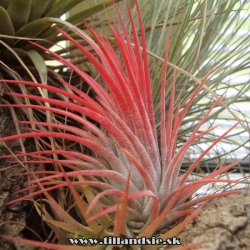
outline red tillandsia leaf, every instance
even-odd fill
[[[130,128],[136,129],[135,132],[137,136],[138,134],[139,139],[143,140],[146,147],[147,151],[151,158],[154,163],[154,167],[150,171],[153,181],[157,183],[158,176],[156,175],[155,170],[159,169],[158,165],[159,153],[156,146],[156,141],[154,138],[154,133],[152,128],[150,127],[146,112],[145,111],[145,107],[141,106],[144,104],[142,104],[138,107],[140,112],[134,113],[132,119],[134,125],[130,124],[129,120],[125,115],[125,110],[129,117],[131,113],[136,112],[137,108],[135,104],[134,97],[124,101],[123,106],[120,107],[120,110],[123,111],[122,116],[123,120],[127,123]],[[103,52],[106,56],[109,61],[109,64],[113,66],[108,70],[120,76],[115,69],[116,68],[114,64],[113,59],[110,55],[107,50],[107,46],[104,46],[95,32],[91,33],[98,38],[99,46],[103,48]],[[63,35],[67,38],[83,52],[85,53],[85,49],[81,46],[64,32],[62,31]],[[131,97],[131,88],[135,85],[131,85],[129,89],[127,86],[122,90],[126,91],[124,95],[127,97]],[[130,59],[126,57],[126,52],[123,55],[124,62],[128,62],[126,68],[129,69],[131,63]],[[116,99],[120,102],[125,98],[119,95],[115,92],[111,92],[116,96]],[[121,52],[125,45],[123,42],[123,47],[120,43],[120,48]],[[123,79],[117,78],[117,82],[122,82]],[[113,35],[119,35],[119,39],[121,35],[117,32]],[[140,93],[137,91],[138,96],[137,100],[140,97]],[[140,135],[143,130],[144,136]],[[127,85],[131,84],[128,80]],[[110,83],[111,82],[107,82],[108,87]],[[101,59],[104,55],[100,55]],[[112,80],[112,84],[116,84]],[[148,140],[144,140],[145,136]],[[89,54],[86,52],[86,57]],[[92,58],[92,54],[89,58],[90,59]],[[145,131],[148,131],[146,136]],[[121,38],[119,41],[123,41]],[[122,86],[125,84],[121,84],[121,88]],[[128,103],[131,105],[128,107]],[[113,109],[117,109],[114,106]]]
[[[0,82],[4,82],[10,84],[20,84],[20,83],[24,85],[31,86],[39,88],[45,89],[61,94],[74,100],[85,106],[90,108],[95,111],[99,113],[105,113],[105,112],[101,106],[86,94],[83,92],[78,90],[73,86],[67,83],[63,83],[68,87],[73,90],[81,96],[81,97],[78,96],[62,89],[54,87],[49,85],[45,85],[41,83],[37,83],[26,81],[6,80],[0,79]],[[12,95],[18,93],[6,92],[5,93],[5,94]],[[52,100],[54,99],[49,99]]]
[[[96,237],[101,237],[108,227],[112,224],[112,221],[110,217],[106,215],[106,216],[101,217],[98,221],[100,224],[102,228],[102,229]],[[88,204],[91,203],[95,196],[91,186],[87,185],[89,184],[83,184],[85,185],[81,185],[82,191],[82,192],[85,196],[88,202]],[[96,204],[93,208],[93,214],[101,213],[100,212],[104,210],[103,209],[101,205],[102,204]],[[84,182],[84,178],[81,176],[77,176],[77,177],[79,181],[77,182]],[[87,206],[82,207],[84,208],[83,212],[85,213],[85,216],[87,216],[86,209],[89,207]],[[82,196],[78,202],[82,202]],[[81,211],[81,207],[79,210]],[[77,193],[76,195],[78,195]]]
[[[163,205],[166,204],[168,204],[169,199],[170,199],[176,195],[177,193],[181,193],[181,196],[179,200],[181,200],[183,196],[184,197],[189,197],[202,186],[209,183],[223,182],[228,183],[238,183],[237,181],[231,180],[210,179],[200,179],[202,180],[198,180],[191,183],[186,184],[177,188],[167,195],[162,201],[161,205],[164,207]],[[194,191],[189,191],[189,188],[192,188],[196,190]]]
[[[185,195],[187,191],[185,190],[187,190],[191,187],[199,186],[199,188],[201,184],[205,185],[210,182],[213,183],[220,182],[231,183],[235,183],[239,184],[239,182],[232,180],[215,179],[202,179],[195,181],[191,183],[186,184],[177,188],[170,193],[169,194],[165,199],[170,198],[178,192],[183,192],[183,195]]]
[[[187,141],[174,156],[170,163],[166,172],[165,172],[161,182],[160,193],[161,197],[163,197],[172,190],[177,187],[177,184],[179,184],[179,171],[184,158],[187,151],[192,142],[202,137],[207,134],[215,128],[211,128],[203,132],[192,138]],[[173,174],[169,176],[166,173],[168,171]]]
[[[127,173],[126,169],[119,159],[109,150],[99,144],[96,143],[87,139],[85,139],[81,137],[69,134],[60,133],[56,132],[31,132],[33,133],[28,133],[2,138],[0,138],[0,142],[1,141],[13,140],[21,138],[38,137],[49,137],[69,139],[70,140],[75,141],[84,145],[88,147],[94,151],[99,153],[110,162],[111,162],[114,167],[118,169],[120,165],[120,170],[116,172],[124,173],[122,172],[126,171]]]
[[[193,163],[185,174],[180,184],[181,185],[185,184],[184,183],[187,179],[190,174],[197,165],[202,158],[206,155],[209,150],[213,147],[221,140],[234,128],[239,124],[237,122],[236,124],[232,126],[229,130],[224,133],[211,144]],[[239,161],[232,163],[231,167],[236,165],[240,163],[242,161]],[[215,173],[214,171],[210,176],[214,175]],[[223,171],[221,171],[221,173],[227,171],[225,170]]]
[[[124,191],[122,195],[122,200],[120,204],[119,204],[117,208],[116,215],[114,231],[114,236],[117,236],[124,235],[127,237],[132,237],[129,232],[127,228],[127,214],[128,204],[129,188],[131,176],[131,171],[129,171],[129,174],[127,180],[126,186]],[[115,224],[118,223],[117,225]],[[119,213],[118,211],[119,209]]]
[[[79,194],[76,190],[74,185],[72,185],[72,183],[68,177],[63,167],[59,164],[60,169],[63,175],[63,176],[67,183],[72,195],[74,196],[77,206],[81,212],[81,213],[85,220],[88,220],[89,216],[86,212],[87,210],[87,208],[84,203]],[[100,237],[107,235],[102,229],[98,224],[97,221],[94,221],[93,225],[91,221],[91,223],[90,227],[92,227],[93,231],[94,232]],[[111,219],[107,216],[102,216],[102,217],[98,222],[103,226],[110,223]],[[89,188],[87,191],[90,192]],[[100,205],[99,208],[98,210],[100,210]]]
[[[199,123],[198,123],[187,142],[186,142],[176,154],[172,160],[171,164],[169,164],[168,168],[164,174],[162,183],[162,187],[160,188],[160,192],[164,192],[165,189],[168,188],[167,192],[169,192],[175,188],[176,187],[177,179],[178,177],[181,164],[180,164],[183,160],[187,150],[193,141],[195,141],[199,136],[197,138],[196,134],[199,129],[204,122],[207,118],[214,108],[219,102],[223,96],[223,94],[211,107],[206,113]],[[171,183],[167,188],[165,183],[170,179]],[[221,139],[217,139],[217,142],[221,140],[224,137],[218,137]],[[207,153],[211,148],[210,148],[205,152]],[[225,135],[231,131],[230,129]],[[188,104],[186,105],[192,105],[190,104],[192,103]],[[183,180],[185,180],[184,177]],[[231,128],[232,129],[235,127]]]
[[[192,221],[194,217],[198,215],[201,211],[205,204],[202,205],[198,207],[192,214],[185,218],[185,219],[172,229],[171,229],[164,234],[158,237],[165,241],[168,238],[175,237]],[[198,243],[194,245],[184,246],[182,246],[187,248],[185,249],[193,249],[194,246],[200,246],[205,243],[207,242],[205,241]],[[146,246],[145,249],[148,250],[155,250],[157,249],[153,246]],[[182,249],[182,247],[178,247],[178,249]],[[175,249],[177,248],[173,248],[171,249]]]
[[[176,194],[171,200],[167,206],[159,216],[149,225],[145,228],[143,228],[143,229],[137,237],[137,238],[146,237],[150,237],[152,235],[162,222],[166,216],[171,210],[174,206],[177,200],[178,200],[179,194]]]
[[[147,152],[136,136],[132,132],[128,130],[128,127],[122,125],[120,119],[119,125],[121,125],[123,129],[127,136],[129,136],[129,141],[125,138],[123,134],[106,118],[97,114],[92,111],[76,105],[71,103],[72,104],[64,103],[64,102],[47,98],[33,96],[31,95],[25,95],[21,94],[11,93],[11,95],[17,96],[28,97],[28,98],[42,101],[63,106],[67,108],[70,108],[79,112],[83,113],[101,124],[112,133],[122,146],[130,150],[130,151],[134,153],[133,146],[131,151],[131,142],[136,149],[136,153],[138,153],[145,166],[148,166],[150,173],[152,173],[153,165]],[[44,110],[46,110],[64,115],[70,117],[83,124],[87,126],[95,133],[97,131],[93,131],[95,127],[85,120],[80,117],[73,114],[69,112],[58,109],[53,108],[34,105],[3,105],[9,107],[23,107],[38,108]],[[1,142],[1,137],[0,140]]]
[[[174,104],[175,90],[175,79],[173,80],[172,87],[172,92],[170,101],[170,105],[168,113],[167,126],[167,128],[165,120],[166,120],[166,113],[165,102],[166,96],[165,92],[166,86],[167,63],[168,59],[168,54],[170,43],[170,32],[168,32],[167,44],[166,47],[164,61],[162,73],[161,95],[161,163],[163,168],[163,172],[165,172],[167,167],[169,156],[169,154],[171,154],[169,142],[170,136],[172,129],[173,108]],[[174,74],[175,76],[175,72],[174,70]]]
[[[203,197],[197,198],[194,200],[189,201],[184,203],[176,208],[178,210],[182,210],[190,207],[194,207],[193,206],[205,201],[216,198],[220,197],[224,197],[232,194],[237,194],[241,192],[239,191],[229,191],[221,193],[207,195]]]
[[[133,35],[135,41],[135,45],[136,55],[134,53],[126,30],[124,25],[122,24],[123,29],[126,39],[126,45],[121,37],[120,30],[116,27],[116,31],[113,31],[113,35],[116,37],[120,51],[121,51],[125,67],[128,73],[130,88],[129,90],[134,94],[134,101],[136,105],[139,109],[140,115],[141,120],[143,121],[142,125],[144,135],[140,138],[143,139],[144,137],[144,144],[148,149],[149,152],[152,151],[151,157],[155,163],[155,168],[158,173],[160,170],[157,163],[158,155],[157,146],[155,143],[154,132],[155,124],[152,128],[152,121],[149,121],[148,112],[146,108],[149,104],[145,99],[146,95],[142,96],[141,93],[151,91],[151,88],[147,89],[147,86],[139,86],[143,83],[146,82],[144,74],[143,66],[141,63],[141,59],[140,46],[139,46],[137,33],[135,28],[132,23]],[[138,128],[140,128],[139,123],[136,127],[139,133]],[[124,48],[128,48],[128,50],[124,52]],[[132,58],[132,61],[135,63],[130,63]],[[144,104],[143,102],[143,98],[144,96]],[[135,119],[136,116],[132,117]],[[131,12],[130,15],[131,18]]]
[[[122,191],[113,189],[109,189],[111,190],[106,190],[96,195],[95,197],[89,205],[89,206],[86,212],[87,214],[90,213],[90,212],[95,204],[104,196],[108,195],[112,195],[111,194],[118,197],[122,197],[123,193]],[[134,206],[140,209],[141,210],[142,208],[140,203],[135,200],[134,201],[133,199],[132,204],[134,203]]]
[[[112,104],[112,99],[105,89],[104,90],[100,84],[99,84],[91,77],[83,71],[81,70],[75,65],[64,58],[42,46],[38,44],[34,43],[30,41],[31,44],[33,44],[52,55],[54,60],[55,59],[56,59],[63,64],[71,69],[84,79],[98,95],[106,104]],[[106,77],[108,82],[112,82],[113,80],[106,71],[105,69],[93,55],[86,50],[84,53],[86,53],[85,55],[89,54],[91,58],[94,62],[95,67],[97,67],[98,71],[103,74],[103,78],[106,79]],[[97,50],[100,50],[93,42],[89,42],[93,49],[94,48],[98,48]]]
[[[190,98],[188,102],[184,107],[184,108],[180,114],[179,115],[180,107],[180,103],[177,107],[177,110],[175,115],[175,119],[172,133],[171,134],[171,138],[169,141],[169,146],[172,153],[172,158],[174,157],[176,144],[177,138],[178,130],[188,110],[193,102],[193,101],[203,86],[206,82],[208,78],[211,73],[211,70],[202,81],[200,85],[198,87],[193,93]],[[196,130],[195,134],[197,132],[199,128],[198,127],[199,125],[196,126]],[[165,170],[169,172],[169,168]],[[199,123],[201,127],[202,124],[203,123]],[[206,117],[209,115],[208,113]],[[191,142],[193,141],[192,139]]]
[[[238,162],[234,162],[226,166],[220,168],[214,171],[201,179],[202,180],[210,179],[214,178],[222,173],[223,173],[227,171],[233,167],[234,166],[240,163],[242,161],[236,161]],[[204,185],[199,185],[201,186],[195,186],[197,187],[193,188],[192,187],[187,189],[187,194],[182,196],[183,200],[180,199],[180,204],[181,202],[181,201],[185,200],[190,197],[190,194],[196,192],[199,188],[203,186]],[[236,183],[238,183],[237,181]]]
[[[50,186],[52,187],[45,188],[42,192],[41,190],[32,192],[28,195],[23,196],[15,200],[11,201],[7,203],[9,205],[14,203],[20,201],[42,194],[44,190],[45,191],[50,191],[55,190],[62,187],[68,187],[68,184],[64,181],[55,180],[54,182],[53,180],[48,182],[43,182],[43,185],[46,186]],[[101,188],[103,190],[111,189],[112,187],[112,186],[106,183],[103,183],[99,181],[71,181],[72,185],[77,186],[87,185],[88,186]],[[37,187],[37,185],[34,185],[20,190],[16,192],[16,194],[24,192],[28,190],[33,189]],[[120,192],[122,191],[117,190]]]
[[[30,156],[30,157],[42,159],[49,159],[45,157],[42,157],[42,155],[46,155],[51,154],[51,155],[55,154],[65,156],[66,159],[75,160],[75,163],[77,160],[77,163],[81,162],[82,160],[87,161],[92,164],[96,166],[99,169],[107,169],[108,166],[107,166],[103,160],[103,159],[85,154],[81,152],[69,150],[42,150],[44,151],[40,151],[32,152],[15,154],[16,157]],[[8,158],[12,158],[14,156],[10,155],[3,155],[5,156],[0,156],[0,159]],[[79,170],[79,169],[75,167],[74,170]],[[54,159],[50,159],[48,160],[52,160]]]
[[[81,176],[95,176],[106,177],[117,181],[118,183],[120,180],[120,184],[124,179],[125,183],[124,188],[126,184],[126,181],[127,179],[120,178],[123,177],[122,175],[116,172],[109,170],[101,171],[103,170],[79,170],[77,171],[68,172],[64,173],[69,177]],[[57,172],[51,176],[48,176],[39,178],[39,181],[42,181],[57,178],[61,178],[63,177],[62,173]],[[49,173],[51,172],[41,171],[37,171],[33,173],[41,174],[44,173]],[[36,180],[32,180],[28,182],[30,183],[30,184],[38,182]],[[19,175],[21,175],[20,173]]]
[[[171,221],[175,221],[180,220],[178,219],[188,216],[186,215],[190,215],[196,210],[194,209],[189,209],[185,210],[183,209],[180,211],[173,212],[170,214],[169,215]]]
[[[154,201],[154,206],[152,210],[152,217],[156,214],[158,214],[159,205],[159,201],[155,194],[148,190],[144,190],[136,193],[129,194],[128,199],[135,199],[141,197],[145,197],[147,196],[153,199]],[[100,217],[104,214],[106,214],[110,213],[115,212],[117,208],[117,204],[111,207],[111,206],[106,209],[106,210],[101,213],[94,216],[89,219],[89,221],[95,220],[96,219]],[[134,211],[130,209],[128,209],[129,212],[133,212],[133,214],[137,216],[137,218],[144,217],[140,216],[142,215],[136,211]],[[151,218],[150,218],[151,220],[153,219]],[[133,222],[132,224],[134,224]]]
[[[90,228],[88,228],[82,225],[76,221],[55,201],[44,189],[42,184],[38,182],[39,188],[44,191],[43,193],[48,200],[50,205],[51,205],[56,212],[58,217],[67,223],[73,226],[75,226],[76,229],[77,227],[79,231],[83,232],[83,235],[85,235],[89,237],[95,237],[95,235],[93,229],[98,231],[98,232],[100,231],[99,227],[96,222],[94,222],[90,224],[89,225]],[[35,175],[34,178],[36,178]],[[92,230],[89,229],[91,228]],[[38,178],[37,180],[39,180]]]
[[[114,231],[113,233],[114,237],[119,237],[121,233],[121,225],[120,212],[120,208],[121,204],[116,204],[116,206],[115,204],[116,208],[115,212],[116,210],[115,216],[114,227]]]
[[[147,196],[153,199],[151,204],[151,201],[149,202],[148,203],[150,207],[150,211],[151,213],[149,218],[144,227],[148,226],[149,225],[157,218],[159,211],[160,203],[158,197],[152,193],[152,192],[148,190],[143,190],[145,191],[142,191],[135,193],[129,195],[129,199],[134,199],[145,196],[145,197]],[[136,223],[137,222],[131,221],[130,222],[131,227],[132,225],[136,228],[137,228]]]
[[[93,111],[80,107],[74,104],[68,104],[61,101],[39,97],[29,95],[17,94],[10,94],[13,95],[18,96],[27,97],[31,99],[40,100],[53,104],[60,104],[68,109],[70,108],[76,111],[83,113],[93,119],[98,120],[103,126],[108,128],[111,133],[117,138],[118,138],[120,144],[133,152],[134,152],[134,148],[132,146],[130,142],[119,129],[112,124],[107,118],[99,116],[98,114],[93,112]],[[20,104],[14,105],[8,104],[10,105],[0,105],[1,106],[9,107],[30,108],[44,110],[64,115],[64,116],[69,117],[86,126],[89,130],[103,139],[104,137],[104,133],[94,125],[90,122],[75,114],[71,112],[62,110],[60,109],[42,106],[36,105],[22,105]],[[18,122],[21,123],[34,124],[38,124],[40,123],[30,122]],[[138,151],[140,147],[141,148],[139,144],[137,144]],[[104,139],[104,142],[108,143],[107,140]],[[148,161],[149,160],[144,158],[147,163]],[[1,142],[1,137],[0,140]]]
[[[201,83],[196,89],[191,96],[188,102],[184,107],[184,108],[179,117],[178,122],[177,124],[176,122],[176,128],[175,126],[174,130],[178,130],[179,126],[180,128],[181,123],[183,120],[187,112],[194,100],[197,95],[202,88],[205,84],[209,76],[211,75],[212,71],[211,69],[210,71],[204,78],[201,82]],[[175,133],[174,134],[175,136]]]
[[[147,90],[146,94],[147,94],[146,98],[148,107],[147,109],[148,111],[149,119],[151,123],[151,127],[153,128],[155,140],[157,139],[155,126],[154,109],[153,102],[151,85],[150,80],[150,74],[148,58],[147,52],[146,39],[142,21],[142,19],[139,6],[138,1],[136,1],[136,9],[138,14],[138,18],[140,27],[141,35],[141,39],[143,51],[144,68],[145,76],[145,89]],[[130,10],[129,12],[130,16],[130,20],[133,25],[134,25],[133,19],[132,18]],[[121,23],[123,23],[122,21],[121,19]]]
[[[185,219],[172,229],[171,229],[163,235],[160,237],[164,240],[166,240],[168,238],[173,237],[177,235],[192,221],[194,217],[200,213],[202,209],[205,205],[205,203],[204,203],[195,210],[192,214],[185,218]]]
[[[155,193],[157,192],[156,188],[150,176],[147,172],[143,167],[131,153],[125,149],[123,149],[123,151],[125,154],[132,162],[136,167],[140,173],[143,178],[144,184],[145,184],[145,188],[151,190]]]

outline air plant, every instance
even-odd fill
[[[138,36],[130,9],[128,8],[133,37],[132,43],[118,9],[122,32],[114,22],[110,27],[119,49],[119,55],[115,52],[107,38],[97,32],[86,24],[95,41],[79,29],[69,24],[72,30],[91,46],[97,58],[64,31],[59,29],[57,30],[85,55],[99,73],[104,86],[61,56],[37,44],[54,58],[81,76],[97,95],[93,98],[66,82],[62,82],[65,89],[28,81],[0,80],[10,84],[20,84],[26,86],[32,86],[44,91],[54,92],[67,98],[60,100],[36,95],[7,92],[4,94],[29,99],[31,103],[36,100],[36,104],[1,105],[3,106],[35,109],[50,115],[52,121],[39,122],[35,121],[18,122],[33,125],[30,132],[4,138],[0,138],[0,142],[31,137],[37,139],[36,143],[45,145],[37,152],[15,154],[22,164],[32,163],[49,164],[54,165],[54,171],[42,170],[24,174],[34,178],[27,181],[28,187],[24,189],[30,193],[10,202],[11,203],[34,197],[39,194],[44,194],[43,202],[50,205],[54,216],[50,215],[45,206],[33,200],[38,211],[43,211],[43,219],[54,231],[58,244],[43,243],[14,238],[18,241],[52,249],[70,249],[68,238],[87,238],[94,237],[102,239],[109,236],[120,236],[124,238],[136,238],[157,236],[163,240],[177,235],[201,209],[202,205],[197,209],[194,207],[216,197],[228,195],[235,192],[216,193],[189,200],[200,187],[206,184],[216,182],[231,182],[227,180],[222,180],[215,178],[240,162],[236,162],[218,169],[204,177],[189,183],[189,176],[209,150],[227,135],[237,124],[219,137],[198,157],[184,174],[180,174],[180,169],[186,153],[191,144],[213,130],[214,127],[200,133],[200,128],[223,96],[218,99],[199,122],[187,141],[178,150],[176,144],[178,131],[187,112],[196,96],[204,85],[209,75],[204,78],[184,107],[175,103],[176,68],[175,67],[172,82],[166,82],[166,75],[168,64],[168,50],[170,42],[170,33],[168,33],[165,56],[162,69],[160,135],[157,133],[150,78],[147,47],[138,3],[136,2],[141,37]],[[65,209],[68,202],[65,188],[69,189],[74,201],[71,205],[77,209],[81,223],[77,222]],[[165,110],[166,104],[165,89],[167,84],[171,84],[171,93],[167,115]],[[131,245],[131,249],[159,249],[159,246]],[[59,202],[49,193],[54,190],[59,190],[61,194]],[[76,151],[64,145],[67,141],[78,145]],[[186,218],[171,229],[170,225],[182,218]],[[102,244],[94,247],[85,247],[93,249],[106,249]],[[85,153],[84,148],[90,149],[91,153]],[[193,245],[179,249],[191,249]],[[23,156],[31,158],[23,161]],[[7,239],[13,239],[7,236],[1,236]],[[45,138],[50,138],[51,145]],[[79,249],[76,245],[71,249]],[[66,121],[71,120],[70,126]]]

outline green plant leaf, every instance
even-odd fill
[[[80,3],[86,0],[57,0],[55,4],[54,3],[50,9],[50,11],[46,13],[46,16],[49,17],[58,17],[58,18],[63,14],[64,14],[79,3]]]
[[[48,6],[51,1],[52,0],[33,0],[32,2],[29,18],[29,22],[31,22],[42,17],[42,13],[43,14],[45,10]]]
[[[74,23],[78,21],[83,18],[85,19],[96,13],[97,13],[114,4],[114,2],[118,2],[123,0],[114,0],[116,1],[110,0],[106,0],[101,3],[102,4],[97,4],[92,7],[91,7],[76,14],[68,18],[67,21],[71,23]]]
[[[17,60],[16,56],[11,52],[13,51],[6,49],[5,49],[1,52],[1,56],[5,59],[8,64],[8,62],[12,62]],[[12,50],[17,53],[18,56],[22,59],[24,59],[26,56],[26,51],[22,49],[18,48],[13,48]]]
[[[4,9],[8,9],[7,8],[11,0],[1,0],[0,3],[0,7],[1,5]]]
[[[39,36],[41,34],[47,29],[51,26],[51,23],[48,23],[46,18],[41,18],[26,24],[27,25],[23,25],[17,32],[16,30],[16,36],[28,37],[32,37],[35,38]]]
[[[14,40],[13,38],[5,38],[1,37],[1,35],[3,35],[14,36],[15,32],[13,24],[9,15],[7,11],[1,6],[0,7],[0,37],[1,39],[2,40],[8,44],[11,45],[13,44]]]
[[[30,13],[32,2],[32,0],[11,0],[8,7],[7,12],[8,12],[14,26],[15,30],[17,30],[26,24],[27,24]]]
[[[41,56],[38,52],[34,50],[31,50],[27,52],[28,57],[31,59],[37,70],[39,74],[40,78],[40,82],[47,84],[47,77],[48,73],[46,64],[45,63],[45,62]]]

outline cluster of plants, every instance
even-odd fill
[[[204,31],[206,25],[214,26],[218,20],[226,23],[225,18],[230,15],[237,1],[208,6],[207,1],[197,6],[193,2],[179,1],[175,8],[162,1],[158,8],[158,15],[152,15],[157,8],[148,6],[149,2],[135,1],[135,8],[126,10],[128,21],[122,15],[116,4],[117,20],[110,21],[108,37],[85,23],[86,32],[73,24],[53,17],[51,11],[64,1],[43,1],[48,4],[38,16],[50,23],[50,29],[43,34],[53,34],[56,40],[47,39],[52,45],[60,39],[65,39],[71,43],[70,47],[78,50],[86,62],[91,63],[97,75],[81,70],[75,63],[61,54],[52,51],[41,41],[25,41],[25,45],[33,49],[29,53],[39,75],[37,79],[32,73],[26,78],[11,74],[8,66],[8,73],[13,79],[0,79],[6,86],[5,96],[16,102],[0,106],[20,109],[26,115],[27,121],[15,121],[16,124],[29,126],[29,132],[1,138],[0,143],[18,139],[23,146],[27,138],[33,138],[36,147],[34,152],[25,152],[15,153],[16,162],[24,167],[28,164],[38,165],[36,171],[19,174],[27,177],[27,187],[17,192],[21,197],[8,203],[8,205],[30,199],[43,221],[52,229],[47,242],[39,242],[6,236],[1,237],[49,249],[106,249],[104,245],[90,246],[70,246],[69,238],[100,238],[109,237],[138,238],[155,236],[164,240],[178,235],[183,229],[201,210],[205,202],[216,197],[228,195],[235,191],[208,194],[202,197],[193,197],[194,193],[203,185],[217,182],[234,183],[217,177],[239,164],[239,161],[220,167],[207,175],[200,175],[194,181],[190,181],[190,177],[210,150],[221,141],[231,141],[229,135],[237,126],[246,130],[245,121],[228,107],[237,97],[225,102],[225,93],[218,96],[213,77],[225,70],[223,64],[215,65],[212,69],[212,63],[207,63],[205,70],[197,71],[203,65],[189,64],[190,60],[199,61],[199,54],[191,55],[191,49],[183,48],[183,44],[190,35],[184,28],[191,24],[190,33],[196,20],[203,20],[196,32]],[[72,84],[55,73],[57,84],[47,81],[48,72],[44,62],[46,58],[55,60],[81,78],[80,84]],[[218,117],[223,109],[229,110],[235,122],[232,127],[216,138],[212,136],[216,126],[202,127],[205,123]],[[180,169],[190,147],[199,146],[205,140],[209,143],[185,171]],[[198,42],[191,38],[192,46],[202,54],[208,51],[207,42],[211,37],[206,32]],[[107,248],[140,249],[159,249],[159,246],[115,245]],[[58,16],[72,7],[73,1],[67,1],[68,5],[59,8]],[[205,10],[211,8],[213,12],[201,17],[197,14],[202,6]],[[82,82],[92,90],[93,96],[82,90]],[[203,106],[199,103],[208,93],[212,96]],[[11,17],[11,7],[0,9]],[[191,249],[200,244],[190,246],[180,247],[180,249]],[[38,54],[39,62],[43,62],[43,66],[33,59]],[[159,42],[153,47],[155,38],[159,38]],[[5,159],[13,157],[11,154],[0,158]],[[14,45],[8,52],[17,50]],[[18,29],[15,34],[6,34],[19,36]],[[32,7],[37,1],[30,1]],[[194,21],[190,15],[197,16]],[[27,26],[33,21],[28,19]],[[9,1],[14,5],[17,1]],[[64,27],[59,29],[58,24]]]

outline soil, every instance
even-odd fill
[[[212,200],[205,205],[201,213],[195,217],[193,221],[186,227],[182,233],[178,236],[181,240],[182,245],[185,245],[204,241],[208,241],[207,243],[194,249],[201,250],[250,250],[250,188],[246,188],[244,189],[240,189],[240,194],[234,194]]]
[[[200,250],[229,250],[250,249],[250,188],[241,189],[239,194],[235,194],[215,199],[207,203],[203,210],[184,230],[178,237],[181,239],[182,245],[185,245],[205,241],[209,241],[205,244],[195,249]],[[19,165],[10,165],[7,160],[0,159],[0,234],[18,237],[32,238],[28,234],[24,235],[28,221],[39,221],[39,218],[31,212],[30,203],[24,201],[15,203],[11,205],[7,205],[8,201],[18,198],[16,191],[23,189],[26,178],[14,175],[26,171]],[[0,137],[16,134],[15,127],[8,109],[0,107]],[[35,250],[36,248],[29,246],[22,246],[16,243],[5,241],[0,238],[0,250]],[[6,144],[13,153],[17,153],[21,151],[19,142],[14,140]],[[0,155],[9,155],[9,152],[4,145],[0,143]],[[27,151],[34,151],[33,146],[27,142],[25,146]],[[37,224],[34,228],[39,233]],[[31,165],[29,171],[33,171]],[[22,129],[25,130],[24,126]]]

